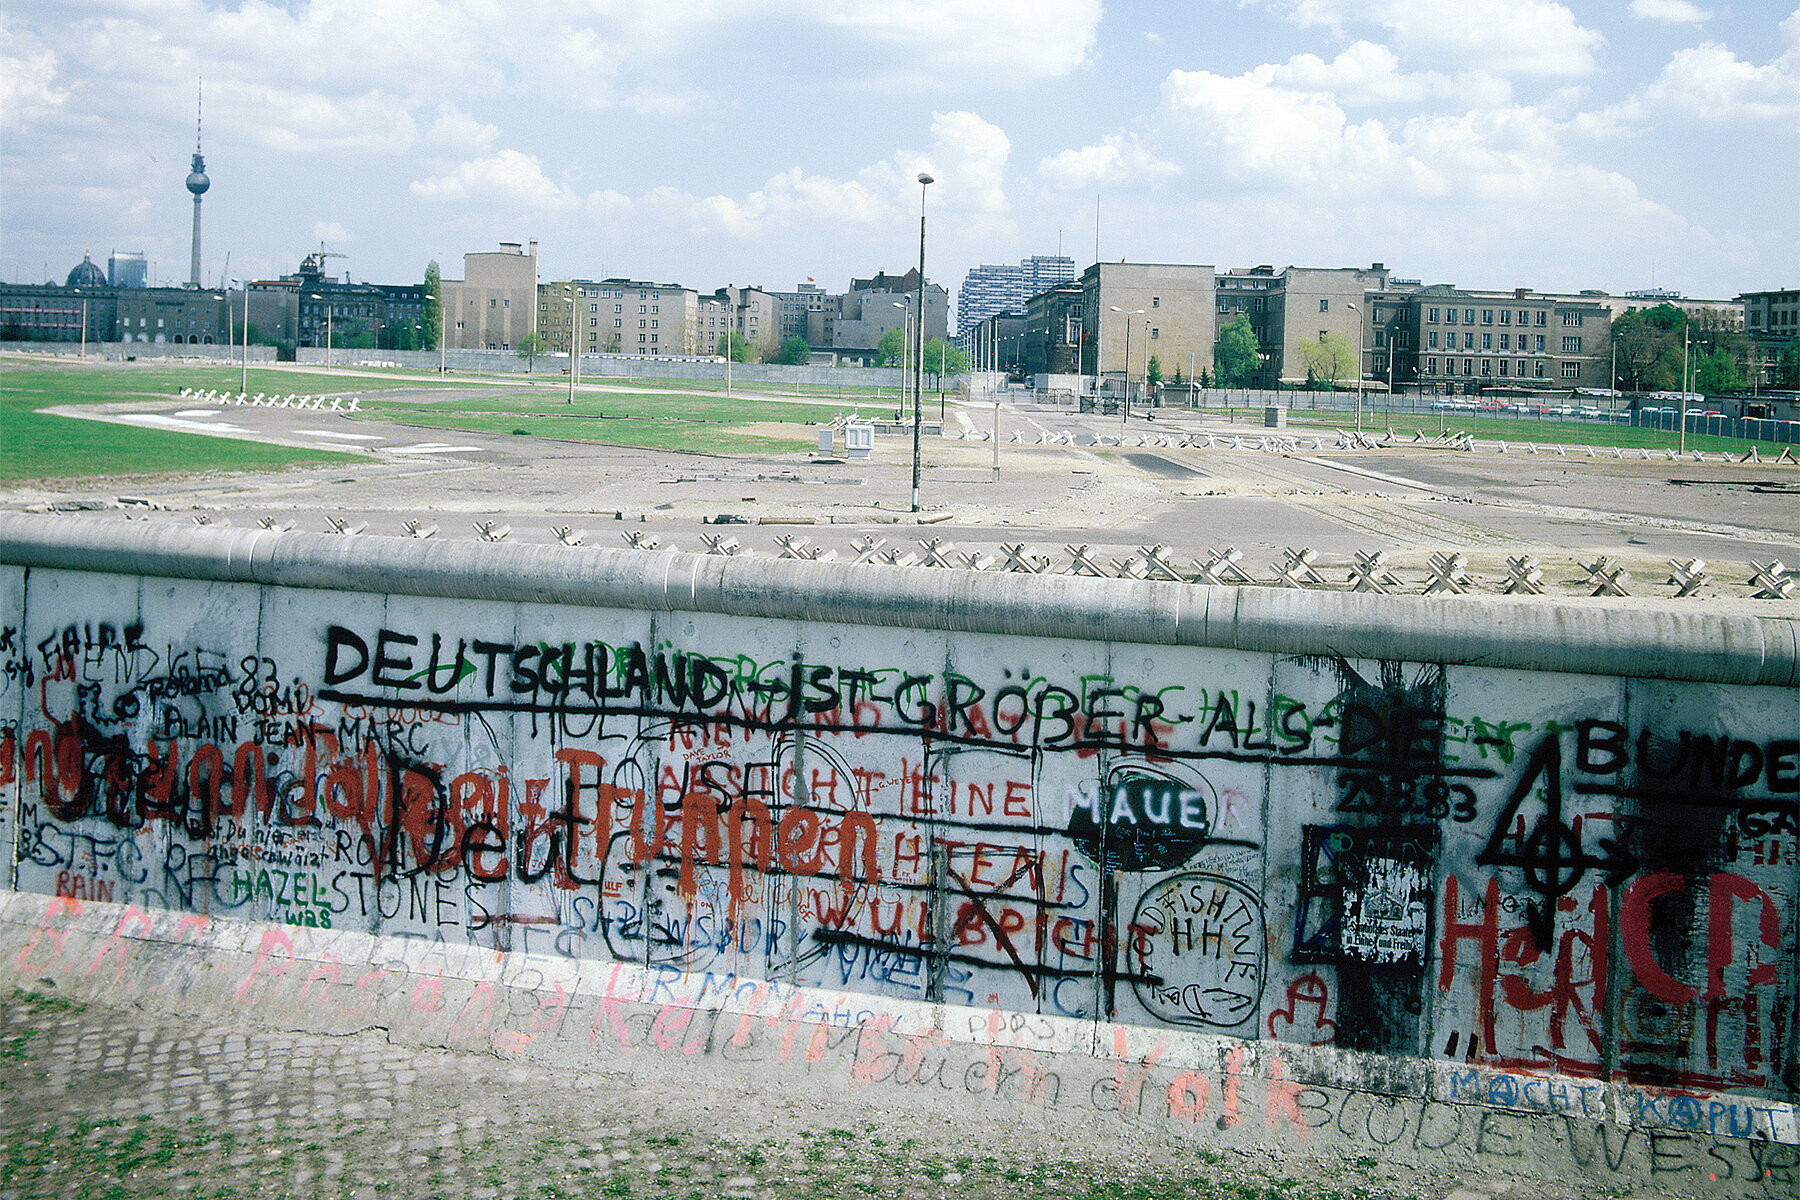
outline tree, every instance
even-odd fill
[[[901,366],[907,338],[902,328],[897,327],[886,330],[878,344],[874,358],[874,366]]]
[[[1800,338],[1791,339],[1779,350],[1776,361],[1776,377],[1779,384],[1784,387],[1800,387]]]
[[[953,343],[941,338],[933,338],[924,346],[924,366],[927,373],[936,373],[943,376],[960,374],[969,370],[969,361],[967,353]]]
[[[1162,369],[1158,355],[1152,355],[1147,363],[1145,376],[1148,387],[1154,388],[1162,384]]]
[[[750,343],[742,334],[734,331],[725,334],[723,341],[723,353],[730,361],[738,363],[746,363],[750,361],[751,350]]]
[[[1355,351],[1343,336],[1334,332],[1327,332],[1317,342],[1303,341],[1298,349],[1298,355],[1307,369],[1309,381],[1318,386],[1335,388],[1341,380],[1353,377],[1355,370]]]
[[[1716,348],[1699,358],[1694,365],[1692,378],[1695,390],[1706,395],[1714,395],[1742,390],[1745,386],[1744,376],[1735,358],[1723,348]]]
[[[411,321],[385,323],[380,330],[378,345],[384,349],[411,350],[418,349],[418,323]]]
[[[783,344],[771,360],[774,363],[786,365],[803,365],[810,361],[810,347],[805,338],[797,335],[793,335],[784,340]]]
[[[419,344],[426,349],[437,349],[443,328],[442,311],[442,290],[440,270],[437,260],[431,260],[426,268],[423,288],[425,295],[419,338]]]
[[[375,336],[369,329],[367,320],[360,317],[350,317],[344,321],[336,342],[340,348],[355,349],[375,349],[376,341]]]
[[[1239,314],[1237,318],[1220,331],[1214,350],[1214,376],[1220,387],[1241,387],[1261,368],[1261,355],[1255,332],[1247,316]]]
[[[543,338],[533,330],[520,337],[516,351],[517,355],[527,361],[527,371],[530,372],[536,357],[542,356],[546,350],[546,344]]]

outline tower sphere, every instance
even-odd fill
[[[206,192],[210,186],[210,180],[204,172],[204,165],[202,157],[196,153],[193,157],[192,169],[185,182],[188,190],[197,197]]]

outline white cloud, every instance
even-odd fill
[[[465,162],[447,174],[414,182],[409,186],[413,195],[424,201],[454,203],[486,203],[539,211],[572,208],[580,202],[573,192],[554,183],[545,176],[538,158],[515,150],[504,149],[493,155]]]
[[[0,58],[0,97],[8,126],[35,126],[75,96],[84,112],[149,116],[171,131],[191,122],[194,78],[206,77],[208,126],[290,153],[403,153],[423,143],[472,151],[498,140],[469,105],[538,97],[558,108],[624,108],[641,115],[678,118],[716,107],[719,95],[804,62],[815,77],[940,93],[950,73],[1012,88],[1075,71],[1090,60],[1102,12],[1099,0],[897,0],[849,6],[838,0],[704,0],[657,8],[621,0],[520,0],[507,4],[436,0],[248,0],[226,9],[203,0],[102,0],[73,7],[25,1],[25,15],[11,14]],[[57,69],[70,63],[83,64],[78,93],[55,86]]]
[[[313,236],[315,240],[324,243],[343,243],[353,240],[353,236],[341,223],[334,221],[321,221],[315,223],[313,227]]]
[[[468,151],[485,150],[500,138],[500,131],[496,126],[479,121],[468,113],[446,105],[441,107],[437,116],[423,136],[423,141],[433,146],[454,150]]]
[[[1800,119],[1800,54],[1793,50],[1761,67],[1740,59],[1726,46],[1711,43],[1677,52],[1642,96],[1642,103],[1650,109],[1677,113],[1714,122],[1751,120],[1790,121]],[[1800,24],[1800,20],[1790,19],[1790,24]]]
[[[1005,190],[1005,170],[1011,145],[1003,130],[971,112],[959,111],[933,114],[931,148],[926,151],[902,150],[844,180],[810,173],[796,165],[768,179],[762,187],[740,198],[716,195],[695,199],[669,187],[648,195],[643,206],[681,217],[695,230],[722,229],[743,238],[775,229],[891,227],[919,203],[918,173],[931,172],[930,203],[934,211],[957,214],[962,222],[1002,220],[1009,206]]]
[[[67,89],[57,86],[58,56],[32,34],[0,26],[0,124],[11,127],[38,121],[61,108],[68,97]]]
[[[1374,24],[1389,30],[1394,47],[1409,59],[1458,70],[1473,70],[1519,76],[1584,76],[1596,70],[1594,52],[1605,40],[1597,31],[1584,27],[1566,6],[1553,0],[1268,0],[1301,26],[1325,26],[1344,37],[1352,27]]]
[[[1384,126],[1376,120],[1353,124],[1330,94],[1283,88],[1270,82],[1266,67],[1235,78],[1202,71],[1173,71],[1162,85],[1166,107],[1209,154],[1212,168],[1239,180],[1259,180],[1287,185],[1309,185],[1325,177],[1352,171],[1363,175],[1395,164],[1395,148]]]
[[[879,3],[844,3],[840,0],[790,0],[793,14],[885,43],[904,61],[919,61],[924,71],[981,71],[984,76],[999,72],[1023,80],[1060,77],[1087,63],[1104,10],[1099,0],[883,0]],[[779,10],[785,5],[761,0],[742,0],[760,11]]]
[[[1449,201],[1460,224],[1477,218],[1524,235],[1554,211],[1612,215],[1607,219],[1663,225],[1676,219],[1668,210],[1645,199],[1630,178],[1572,160],[1561,144],[1566,125],[1540,108],[1511,105],[1454,114],[1424,114],[1400,122],[1352,121],[1328,94],[1278,87],[1262,68],[1231,79],[1204,72],[1172,72],[1163,86],[1171,139],[1184,132],[1191,140],[1186,155],[1250,196],[1312,195],[1320,207],[1363,204],[1375,196],[1386,210],[1433,215]]]
[[[1064,150],[1043,160],[1038,167],[1039,174],[1051,187],[1067,190],[1088,190],[1101,186],[1111,187],[1141,182],[1160,183],[1179,175],[1182,168],[1153,154],[1135,136],[1117,135],[1098,144]]]
[[[1641,19],[1676,24],[1700,24],[1710,20],[1713,14],[1686,0],[1631,0],[1630,11],[1632,15]]]
[[[1800,119],[1800,13],[1799,9],[1779,26],[1786,49],[1763,66],[1739,58],[1729,47],[1711,42],[1675,52],[1654,81],[1621,103],[1578,117],[1574,124],[1582,132],[1598,137],[1612,137],[1644,131],[1658,117],[1676,116],[1716,124],[1752,122],[1793,122]]]

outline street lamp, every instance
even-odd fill
[[[920,447],[922,415],[923,341],[926,233],[926,215],[925,206],[927,189],[935,180],[931,174],[922,171],[917,177],[921,190],[920,241],[917,292],[917,350],[918,356],[914,390],[912,507],[914,513],[920,511]]]
[[[891,306],[903,311],[903,341],[901,361],[901,397],[903,404],[908,390],[907,378],[911,365],[911,351],[913,331],[910,302],[890,301]]]
[[[247,396],[247,360],[248,338],[248,281],[233,279],[231,283],[241,285],[244,293],[243,346],[241,362],[241,378],[240,393]],[[230,310],[229,299],[227,295],[228,329],[230,322]]]
[[[576,382],[579,368],[578,329],[578,314],[577,289],[566,284],[563,289],[569,300],[571,308],[571,322],[569,356],[569,393],[568,404],[574,405]]]
[[[326,356],[325,365],[329,368],[332,364],[332,304],[328,297],[318,294],[308,293],[307,298],[324,302],[326,309],[326,331],[327,335],[326,344]]]
[[[1129,318],[1136,315],[1144,315],[1146,310],[1124,310],[1117,306],[1109,306],[1109,310],[1127,316],[1125,354],[1123,374],[1123,401],[1121,407],[1121,427],[1125,426],[1129,413],[1130,373],[1130,335],[1132,323]],[[1095,370],[1098,379],[1098,359]]]
[[[724,354],[726,394],[729,399],[732,391],[732,377],[731,373],[734,329],[736,310],[735,302],[731,301],[728,294],[726,301],[721,304],[722,313],[729,302],[731,315],[728,319],[723,314],[720,319],[726,321],[724,328],[725,350]]]
[[[1690,386],[1689,379],[1689,352],[1691,325],[1684,320],[1684,344],[1682,385],[1682,395],[1677,412],[1678,422],[1678,454],[1685,457],[1685,430]]]
[[[86,340],[88,317],[88,297],[83,289],[82,296],[82,317],[79,350],[79,357],[84,359],[86,355]]]
[[[1355,412],[1355,426],[1359,433],[1362,428],[1362,412],[1361,399],[1363,370],[1362,369],[1362,311],[1356,303],[1349,303],[1345,306],[1351,311],[1357,313],[1356,324],[1356,355],[1355,359],[1356,379]]]

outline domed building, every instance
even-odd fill
[[[48,281],[41,284],[0,284],[0,341],[36,341],[101,343],[113,340],[116,332],[116,292],[109,284],[105,272],[86,255],[68,274],[62,287]]]
[[[75,266],[68,274],[65,287],[70,288],[82,287],[87,288],[109,286],[106,274],[101,268],[92,262],[88,254],[84,252],[84,257],[81,263]]]

